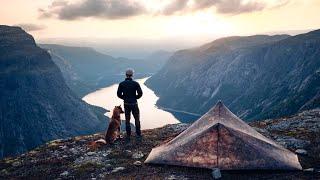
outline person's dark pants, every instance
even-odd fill
[[[131,124],[130,126],[131,113],[131,111],[135,120],[135,122],[136,132],[138,136],[141,136],[140,116],[140,114],[138,104],[126,104],[125,102],[124,107],[125,112],[126,126],[126,132],[128,137],[132,136],[131,135]]]

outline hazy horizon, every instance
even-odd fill
[[[199,40],[193,38],[185,39],[158,39],[160,40],[144,39],[136,40],[116,38],[92,38],[88,37],[72,38],[52,38],[36,39],[37,43],[42,44],[55,44],[68,46],[85,47],[90,47],[101,53],[107,54],[115,57],[138,58],[136,59],[146,58],[156,52],[161,51],[165,51],[172,52],[184,49],[192,48],[200,46],[206,43],[209,43],[217,39],[226,37],[231,36],[240,36],[263,35],[277,35],[281,34],[296,35],[304,33],[311,31],[316,29],[308,29],[304,30],[293,30],[269,32],[253,34],[245,34],[239,35],[235,34],[218,37],[210,37]]]

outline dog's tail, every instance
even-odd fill
[[[88,149],[95,150],[103,145],[106,145],[108,143],[104,140],[106,139],[101,139],[94,141],[90,142],[88,146],[90,148]]]
[[[100,139],[95,141],[96,143],[107,144],[106,140],[104,139]]]

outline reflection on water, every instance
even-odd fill
[[[163,126],[167,124],[172,124],[180,122],[191,122],[198,117],[194,116],[181,113],[171,112],[175,114],[174,115],[169,112],[160,109],[155,105],[158,99],[152,90],[145,86],[144,83],[148,78],[146,78],[137,80],[141,86],[143,93],[143,97],[138,100],[140,110],[141,122],[141,129],[148,129],[155,128]],[[111,110],[117,105],[123,105],[123,101],[117,97],[116,92],[119,84],[116,84],[111,86],[104,88],[89,94],[84,97],[83,100],[90,104],[97,106],[102,107],[106,109]],[[107,112],[106,115],[111,118],[111,112]],[[133,117],[132,117],[130,122],[134,122]],[[124,115],[122,115],[122,119],[124,119]]]

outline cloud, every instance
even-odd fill
[[[28,23],[24,24],[16,24],[16,26],[18,26],[25,30],[25,31],[29,32],[33,31],[37,31],[42,30],[46,28],[44,25],[40,25]]]
[[[50,8],[55,7],[64,6],[68,5],[68,1],[64,0],[56,0],[54,1],[53,1],[51,5],[48,7],[52,7]]]
[[[50,12],[44,9],[40,8],[38,9],[39,17],[40,19],[44,19],[49,18],[53,16],[52,12]]]
[[[256,0],[176,0],[166,6],[162,11],[164,15],[171,15],[176,13],[185,12],[190,12],[199,11],[205,9],[214,8],[218,14],[229,14],[234,15],[243,13],[247,13],[256,11],[260,11],[264,9],[269,8],[269,4],[265,2],[267,2],[268,1]],[[275,7],[280,7],[287,4],[290,0],[280,0],[275,4],[271,6]]]
[[[161,13],[165,15],[171,15],[186,8],[187,6],[188,0],[176,0],[166,6],[162,11]]]
[[[179,13],[181,14],[204,10],[205,9],[212,9],[219,14],[234,15],[264,10],[265,9],[278,8],[288,4],[289,0],[278,0],[274,1],[266,0],[170,0],[168,4],[156,12],[148,11],[142,0],[81,0],[76,2],[69,0],[54,0],[46,9],[40,8],[39,10],[39,18],[57,18],[63,20],[74,20],[82,18],[89,18],[116,19],[122,19],[144,14],[157,15],[164,15],[168,16]],[[155,3],[159,3],[163,0],[149,0]]]
[[[256,11],[260,11],[266,8],[268,6],[265,3],[256,1],[250,1],[245,3],[241,0],[222,0],[224,1],[220,1],[215,5],[216,9],[217,12],[223,14],[238,14],[252,12]]]
[[[59,19],[66,20],[73,20],[81,18],[95,17],[107,19],[121,19],[142,14],[145,13],[145,9],[143,5],[136,1],[128,0],[83,0],[76,3],[70,3],[69,1],[59,0],[55,0],[48,8],[47,10],[39,9],[40,14],[40,18],[44,18],[55,17]]]

